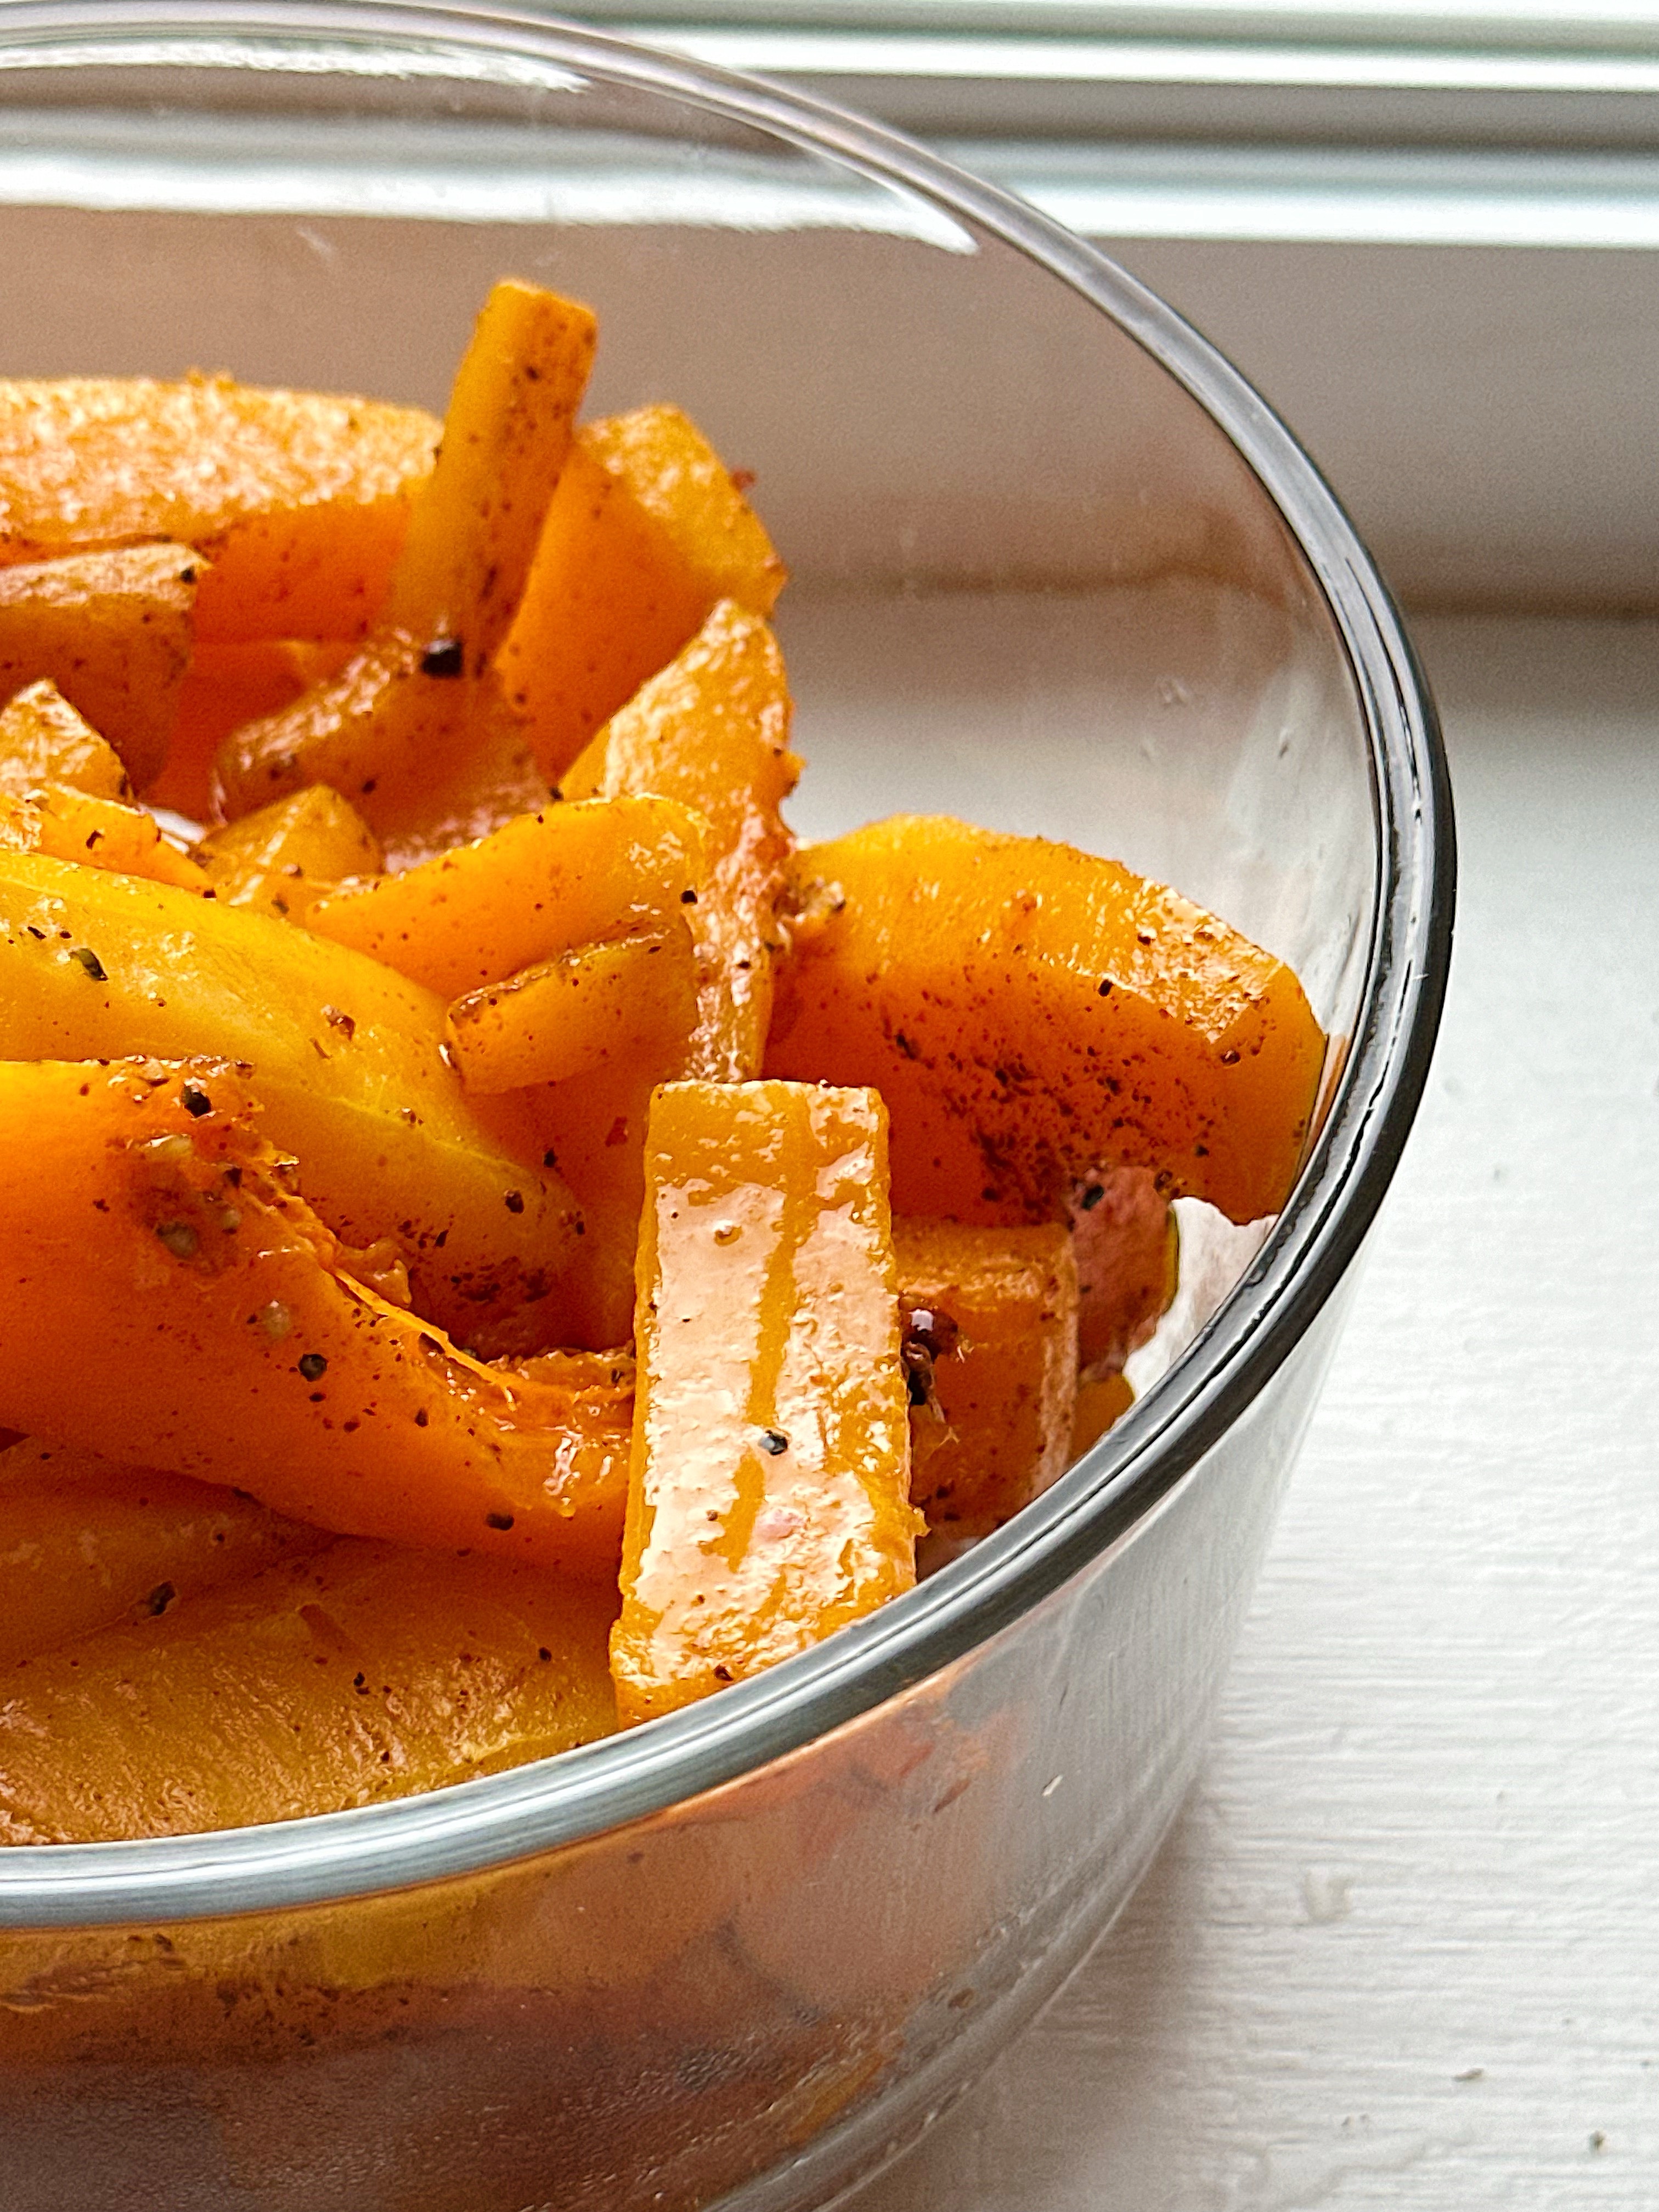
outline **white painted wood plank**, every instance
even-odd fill
[[[1465,857],[1454,996],[1426,1107],[1381,1230],[1237,1661],[1222,1729],[1194,1800],[1126,1917],[1054,2006],[919,2152],[860,2199],[860,2212],[1465,2212],[1631,2211],[1659,2202],[1659,626],[1438,621],[1422,634],[1450,733]],[[1000,775],[967,698],[948,805],[992,812]],[[794,634],[829,718],[836,628],[804,608]],[[949,706],[949,653],[903,672]]]

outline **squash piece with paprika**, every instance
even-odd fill
[[[610,722],[564,776],[566,802],[654,793],[694,809],[706,824],[705,870],[694,900],[684,906],[697,952],[697,1005],[690,1033],[664,1030],[627,1065],[616,1064],[539,1092],[533,1105],[540,1132],[583,1206],[586,1235],[560,1292],[570,1340],[599,1346],[626,1331],[632,1311],[635,1258],[643,1188],[643,1149],[650,1097],[657,1084],[684,1077],[741,1082],[758,1075],[769,1012],[785,860],[793,842],[779,811],[801,769],[787,744],[790,704],[782,663],[772,630],[757,616],[729,601],[716,608],[692,642]]]
[[[597,330],[590,311],[538,287],[507,281],[492,289],[454,380],[438,465],[416,495],[377,634],[343,671],[282,711],[232,734],[220,752],[215,787],[217,808],[231,818],[314,781],[327,782],[356,806],[382,841],[392,866],[405,866],[463,838],[478,836],[546,797],[546,787],[488,665],[517,605],[548,502],[569,451],[574,420],[592,363]]]
[[[564,1081],[606,1068],[634,1068],[661,1038],[687,1036],[696,1016],[696,973],[692,937],[678,914],[661,928],[645,927],[614,939],[582,946],[459,998],[447,1010],[447,1038],[452,1060],[469,1092],[488,1094]]]
[[[385,859],[377,839],[353,807],[327,785],[317,784],[206,834],[195,848],[195,856],[208,872],[219,900],[231,905],[250,907],[295,921],[307,921],[313,903],[329,894],[343,879],[375,874]]]
[[[236,1585],[184,1601],[156,1620],[111,1629],[5,1670],[0,1721],[0,1844],[79,1843],[209,1831],[338,1810],[441,1787],[594,1741],[617,1725],[604,1655],[615,1596],[495,1560],[410,1554],[384,1545],[343,1540]]]
[[[167,885],[29,854],[0,852],[0,1052],[7,1060],[216,1056],[245,1064],[257,1086],[273,1139],[300,1157],[306,1195],[337,1233],[362,1247],[391,1237],[408,1261],[416,1305],[465,1342],[495,1352],[542,1350],[546,1298],[577,1243],[577,1208],[513,1101],[470,1102],[444,1055],[444,1004],[378,963],[279,920]]]
[[[52,784],[64,785],[95,797],[127,801],[132,795],[131,784],[119,756],[67,701],[51,679],[42,679],[17,692],[0,713],[0,791],[22,796]]]
[[[343,1249],[295,1190],[293,1164],[258,1137],[246,1088],[223,1064],[0,1062],[0,1142],[13,1169],[0,1184],[0,1413],[33,1436],[240,1488],[280,1512],[344,1533],[614,1576],[625,1499],[633,1376],[629,1361],[558,1354],[498,1368],[469,1358],[431,1324],[371,1287],[371,1270],[397,1287],[386,1253]]]
[[[627,796],[579,804],[547,802],[479,839],[459,845],[400,873],[351,884],[317,904],[307,925],[320,934],[370,956],[446,999],[457,998],[586,944],[640,928],[660,927],[696,902],[706,869],[707,824],[674,799]]]
[[[0,1553],[0,1667],[122,1621],[157,1617],[182,1599],[255,1575],[285,1558],[315,1552],[330,1540],[326,1533],[276,1514],[240,1492],[154,1469],[118,1464],[90,1452],[52,1446],[28,1437],[0,1454],[0,1519],[6,1534]]]
[[[776,915],[793,841],[779,811],[803,765],[788,747],[791,705],[782,660],[774,633],[761,617],[728,600],[717,607],[686,648],[617,714],[566,774],[562,787],[566,799],[653,793],[695,809],[708,823],[707,879],[689,914],[700,954],[699,1013],[687,1073],[714,1081],[746,1081],[759,1074],[771,1009],[773,965],[779,942]]]
[[[197,608],[198,640],[361,637],[380,609],[406,527],[410,495],[430,471],[441,425],[424,410],[356,398],[249,387],[225,378],[195,375],[173,382],[143,378],[0,381],[0,563],[40,561],[76,551],[166,539],[193,547],[208,560]]]
[[[117,799],[96,797],[69,785],[50,784],[21,799],[0,792],[0,851],[40,854],[86,867],[135,876],[204,896],[211,890],[211,879],[196,860],[167,839],[155,818],[147,809]]]
[[[814,927],[799,933],[781,975],[766,1066],[775,1076],[878,1087],[892,1115],[893,1188],[898,1210],[994,1224],[1061,1218],[1072,1188],[1104,1164],[1150,1167],[1164,1194],[1198,1195],[1241,1223],[1277,1212],[1291,1189],[1308,1136],[1326,1042],[1291,969],[1179,894],[1068,846],[980,830],[945,817],[895,817],[799,854],[793,863],[799,902],[816,908]]]
[[[274,638],[232,642],[204,642],[198,635],[181,690],[165,765],[143,792],[146,803],[169,809],[195,822],[212,818],[214,764],[221,747],[236,728],[286,708],[307,690],[339,672],[353,656],[351,641]]]

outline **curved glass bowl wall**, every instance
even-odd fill
[[[1336,507],[1267,410],[1191,333],[1097,256],[896,143],[791,100],[570,32],[440,10],[17,6],[0,23],[0,374],[173,373],[226,366],[249,380],[364,390],[436,405],[487,284],[511,270],[590,299],[603,317],[598,410],[672,397],[760,479],[762,508],[797,574],[780,627],[799,638],[798,742],[812,763],[796,817],[813,835],[888,811],[954,806],[953,760],[901,678],[927,625],[993,633],[1009,738],[976,769],[999,826],[1064,836],[1179,884],[1295,963],[1334,1039],[1323,1127],[1295,1197],[1239,1285],[1164,1381],[1036,1509],[880,1616],[758,1682],[629,1737],[430,1799],[221,1838],[11,1853],[0,1861],[0,2162],[8,2212],[467,2212],[816,2206],[908,2140],[1036,2008],[1125,1899],[1187,1786],[1340,1314],[1342,1278],[1387,1182],[1420,1089],[1445,975],[1451,835],[1431,717],[1383,594]],[[1043,714],[1062,672],[1074,696],[1062,738]],[[813,678],[856,666],[856,711]]]

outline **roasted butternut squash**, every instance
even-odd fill
[[[664,1086],[652,1105],[639,1267],[638,1379],[620,1615],[611,1644],[620,1715],[626,1723],[664,1714],[801,1650],[912,1584],[917,1517],[909,1508],[906,1395],[899,1361],[897,1285],[888,1209],[884,1109],[873,1094],[780,1084],[732,1085],[692,1082]]]
[[[345,641],[317,641],[298,639],[260,639],[240,642],[203,642],[198,635],[179,697],[178,709],[164,766],[143,794],[149,804],[174,811],[192,822],[207,822],[213,813],[213,775],[216,756],[232,731],[289,707],[310,688],[337,672],[351,657],[352,646]]]
[[[611,1596],[494,1560],[408,1554],[381,1545],[340,1541],[317,1556],[278,1565],[249,1581],[185,1601],[154,1620],[107,1630],[0,1674],[0,1843],[85,1842],[208,1831],[364,1805],[455,1783],[611,1733],[616,1717],[605,1664],[605,1634],[615,1607]]]
[[[549,499],[569,449],[572,422],[591,366],[596,330],[589,311],[534,287],[510,282],[495,287],[482,314],[453,387],[439,465],[412,501],[410,522],[376,638],[334,678],[226,741],[215,776],[216,806],[231,818],[311,782],[326,782],[349,800],[379,836],[394,870],[483,833],[546,800],[547,785],[488,665],[518,602]]]
[[[495,284],[479,317],[451,394],[436,467],[413,499],[410,523],[380,618],[386,627],[427,642],[429,654],[447,653],[473,676],[481,675],[511,623],[523,591],[548,505],[568,453],[574,417],[592,369],[598,329],[591,310],[538,287],[509,279]]]
[[[575,1079],[522,1094],[549,1157],[579,1200],[583,1237],[553,1296],[560,1340],[596,1350],[627,1339],[633,1330],[635,1304],[635,1270],[645,1186],[644,1147],[652,1097],[659,1085],[684,1076],[690,1030],[675,1025],[653,1039],[637,1036],[630,1058],[599,1066]]]
[[[361,398],[256,389],[217,376],[167,382],[140,378],[0,382],[0,562],[40,561],[74,551],[167,539],[193,547],[208,560],[197,607],[198,640],[362,636],[381,606],[407,524],[409,497],[429,471],[441,425],[424,411]]]
[[[824,908],[817,927],[798,935],[785,968],[766,1062],[778,1077],[878,1087],[891,1112],[895,1202],[901,1210],[991,1224],[1060,1218],[1072,1188],[1103,1164],[1151,1168],[1164,1193],[1199,1195],[1241,1222],[1280,1208],[1302,1159],[1323,1057],[1324,1039],[1291,970],[1177,893],[1068,847],[976,829],[945,817],[897,817],[799,854],[792,867],[799,902]]]
[[[344,1250],[294,1191],[293,1166],[255,1133],[252,1105],[236,1075],[217,1062],[71,1064],[0,1062],[0,1140],[16,1169],[0,1186],[0,1403],[33,1436],[245,1489],[279,1511],[345,1533],[614,1575],[623,1518],[632,1376],[628,1362],[557,1355],[500,1370],[465,1358],[435,1327],[371,1289],[366,1270],[386,1267],[386,1255]]]
[[[238,1492],[155,1470],[121,1466],[91,1454],[25,1439],[0,1455],[0,1668],[118,1623],[157,1617],[181,1600],[258,1574],[285,1557],[307,1555],[331,1541],[326,1533],[279,1516]]]
[[[1176,1217],[1152,1170],[1135,1168],[1102,1170],[1073,1190],[1069,1212],[1079,1287],[1079,1362],[1084,1371],[1103,1373],[1121,1368],[1129,1354],[1148,1340],[1175,1296],[1179,1270],[1179,1237]]]
[[[793,842],[779,811],[800,774],[801,762],[787,747],[791,708],[782,660],[772,632],[762,618],[729,600],[717,606],[691,643],[611,720],[566,774],[562,787],[567,799],[650,793],[678,800],[702,815],[708,824],[707,878],[690,915],[699,956],[699,1011],[687,1071],[695,1077],[731,1083],[759,1074],[771,1009],[773,960],[778,945],[777,909]]]
[[[707,826],[702,817],[672,799],[631,796],[584,804],[552,804],[518,816],[487,837],[464,843],[402,873],[349,886],[318,903],[307,922],[317,933],[369,955],[447,999],[456,998],[597,939],[665,924],[696,902],[706,870]]]
[[[696,961],[690,929],[677,915],[664,927],[638,930],[616,940],[584,946],[462,997],[447,1011],[447,1037],[452,1060],[470,1092],[489,1094],[570,1080],[605,1066],[632,1066],[665,1038],[682,1039],[690,1035],[697,1013]]]
[[[392,868],[411,866],[459,842],[482,836],[518,814],[545,805],[548,794],[518,726],[507,715],[492,678],[470,678],[430,672],[428,649],[400,633],[382,633],[288,708],[233,732],[216,757],[213,790],[215,814],[232,821],[316,783],[326,784],[348,800],[375,833]]]
[[[183,890],[31,854],[0,853],[0,1053],[13,1060],[212,1055],[236,1060],[252,1070],[272,1139],[299,1156],[306,1194],[337,1232],[360,1246],[389,1236],[406,1256],[417,1304],[462,1340],[505,1351],[543,1348],[537,1315],[576,1242],[575,1204],[508,1104],[471,1105],[443,1057],[443,1003],[372,961],[263,915],[234,908]]]
[[[43,679],[18,692],[0,713],[0,791],[22,796],[52,784],[68,786],[94,797],[125,800],[131,797],[131,786],[120,757],[68,702],[50,679]]]
[[[1073,1462],[1104,1435],[1134,1402],[1135,1392],[1121,1370],[1095,1376],[1083,1376],[1078,1384],[1068,1456]]]
[[[206,834],[195,849],[195,857],[208,872],[219,900],[234,906],[248,906],[297,921],[308,920],[312,906],[344,878],[375,874],[383,865],[383,853],[374,836],[354,809],[328,786],[318,784]]]
[[[49,562],[0,567],[0,696],[8,696],[43,678],[49,679],[117,751],[133,785],[141,789],[159,773],[165,760],[191,649],[193,603],[204,564],[187,546],[164,544],[69,556]]]
[[[203,895],[210,890],[210,880],[198,863],[164,837],[155,819],[146,809],[112,799],[96,798],[66,785],[47,785],[24,800],[0,793],[0,851],[42,854],[56,859],[171,884]]]
[[[510,703],[526,722],[544,775],[555,781],[592,737],[653,675],[685,647],[718,603],[730,599],[762,617],[769,615],[787,574],[762,526],[713,448],[678,409],[659,405],[583,426],[550,505],[515,620],[498,660]]]
[[[929,1528],[966,1537],[988,1534],[1056,1480],[1070,1462],[1078,1358],[1078,1279],[1070,1240],[1060,1225],[994,1230],[910,1218],[894,1223],[905,1359],[911,1397],[912,1503],[925,1514]]]

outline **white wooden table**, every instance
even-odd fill
[[[1425,1111],[1371,1248],[1355,1310],[1272,1553],[1205,1773],[1146,1883],[1112,1934],[1042,2019],[917,2153],[858,2200],[865,2212],[1651,2212],[1659,2180],[1659,625],[1439,619],[1419,629],[1448,726],[1464,854],[1454,991]]]

